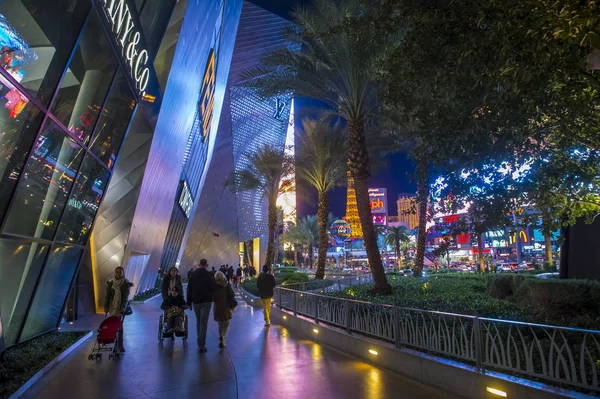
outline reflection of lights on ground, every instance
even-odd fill
[[[494,395],[501,397],[507,397],[507,393],[498,389],[497,389],[490,387],[486,387],[486,391]]]
[[[382,391],[381,376],[381,372],[378,368],[370,367],[368,374],[368,380],[366,386],[368,391],[367,398],[378,399],[385,397]]]

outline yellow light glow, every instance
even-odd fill
[[[507,397],[507,393],[503,391],[490,387],[486,387],[486,391],[495,395],[502,397]]]
[[[376,356],[378,355],[378,352],[376,350],[370,349],[369,348],[369,353]]]
[[[284,320],[287,320],[287,316],[285,314],[283,317]]]
[[[314,328],[316,329],[313,329],[313,332],[317,334],[318,334],[319,330],[318,332],[318,329]]]

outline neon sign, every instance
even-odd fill
[[[149,78],[149,69],[146,65],[149,59],[149,55],[147,50],[138,48],[141,38],[141,34],[139,30],[135,29],[134,23],[128,6],[124,0],[99,0],[103,3],[105,13],[111,25],[117,41],[123,51],[126,62],[129,65],[131,77],[135,80],[137,89],[143,95],[147,86]]]

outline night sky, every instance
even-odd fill
[[[388,215],[397,215],[397,210],[395,202],[399,193],[407,192],[416,193],[416,183],[408,178],[414,171],[412,163],[405,154],[399,153],[388,156],[386,166],[372,172],[369,188],[387,188]],[[299,218],[316,213],[317,208],[316,191],[312,188],[299,183],[297,189],[297,210]],[[311,0],[252,0],[252,2],[268,10],[284,17],[288,18],[293,7],[298,4],[308,4]],[[331,192],[329,196],[329,206],[334,215],[341,218],[345,215],[346,193],[346,187],[342,186]],[[303,107],[314,107],[319,104],[307,99],[298,99],[295,103],[296,125],[297,129],[300,122],[299,116],[306,114]]]

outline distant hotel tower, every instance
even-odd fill
[[[404,222],[408,223],[408,228],[411,230],[418,226],[418,221],[419,217],[418,213],[418,209],[416,205],[416,195],[408,193],[402,193],[398,195],[397,205],[398,213],[398,218],[399,222]]]

